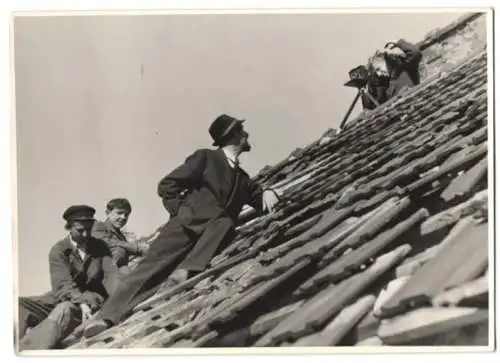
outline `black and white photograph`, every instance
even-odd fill
[[[15,179],[14,300],[13,347],[18,356],[100,354],[106,351],[166,354],[190,350],[202,354],[211,348],[237,348],[247,352],[358,352],[403,352],[420,348],[430,350],[492,352],[495,339],[493,292],[494,257],[493,214],[493,10],[489,8],[347,9],[318,10],[215,10],[30,13],[14,12],[11,21],[11,42]]]

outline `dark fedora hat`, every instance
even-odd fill
[[[89,206],[85,205],[73,205],[68,207],[63,214],[63,218],[68,222],[73,221],[89,221],[94,220],[95,209]]]
[[[219,146],[224,139],[237,125],[241,125],[245,120],[241,120],[237,119],[225,114],[222,114],[213,121],[209,129],[209,133],[214,141],[212,146]]]

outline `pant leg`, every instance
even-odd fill
[[[75,304],[66,301],[58,304],[55,307],[45,320],[29,331],[19,342],[19,350],[51,349],[57,346],[61,341],[65,337],[81,323],[81,309]]]
[[[19,338],[22,338],[25,334],[28,327],[33,327],[37,325],[47,318],[47,317],[56,305],[55,299],[50,295],[41,295],[43,296],[19,297],[18,300],[18,320]]]
[[[178,262],[179,258],[184,256],[192,246],[191,240],[182,226],[176,218],[172,218],[160,232],[156,239],[152,242],[151,246],[143,260],[140,261],[137,267],[124,276],[116,290],[107,300],[101,309],[96,315],[96,319],[101,319],[108,320],[115,324],[119,323],[122,318],[137,304],[150,295],[144,290],[153,289],[173,269]],[[157,279],[160,276],[159,280],[153,284],[150,282]]]
[[[221,245],[227,244],[228,240],[234,238],[235,232],[233,223],[231,219],[226,217],[221,217],[210,222],[203,233],[198,240],[193,248],[188,255],[180,265],[179,267],[189,271],[198,272],[205,270],[209,262]]]

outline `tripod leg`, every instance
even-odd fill
[[[363,92],[363,94],[364,94],[369,98],[372,103],[376,105],[377,108],[380,104],[369,92]]]
[[[346,114],[339,127],[339,129],[342,129],[349,117],[356,103],[361,95],[361,90],[358,90],[358,92],[351,104]]]

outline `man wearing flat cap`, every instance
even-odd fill
[[[79,324],[100,308],[106,298],[113,292],[119,281],[118,271],[113,262],[110,249],[104,241],[91,237],[91,232],[94,221],[95,208],[84,205],[77,205],[67,208],[63,215],[69,235],[54,245],[49,252],[49,267],[52,290],[44,295],[35,297],[19,297],[19,350],[46,349],[57,348],[62,339],[68,335]]]
[[[252,181],[248,175],[239,165],[239,157],[241,153],[250,151],[249,136],[243,126],[244,120],[239,120],[227,115],[221,115],[210,125],[209,132],[217,149],[199,149],[187,158],[184,164],[174,170],[159,182],[158,191],[164,206],[170,215],[169,221],[161,230],[159,235],[152,243],[145,257],[130,274],[124,277],[122,282],[97,315],[95,320],[86,325],[84,333],[86,337],[95,336],[112,325],[119,323],[133,307],[153,294],[169,274],[166,286],[175,285],[204,270],[213,256],[231,241],[235,235],[235,227],[243,205],[250,205],[261,213],[270,212],[278,200],[273,190],[263,191],[261,187]]]

